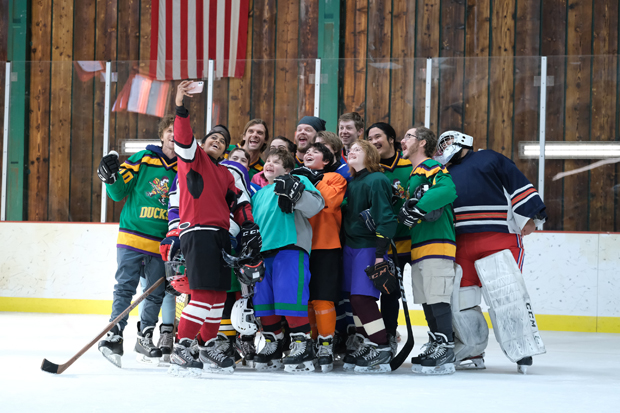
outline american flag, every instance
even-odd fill
[[[215,63],[215,77],[242,77],[244,73],[247,41],[249,0],[153,0],[151,22],[151,55],[150,75],[159,80],[197,79],[207,77],[208,60],[213,59]]]

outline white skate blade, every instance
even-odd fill
[[[321,365],[321,372],[323,373],[327,373],[333,370],[333,363],[332,363],[325,365]]]
[[[309,373],[315,371],[315,365],[316,361],[314,360],[308,360],[310,361],[301,362],[303,363],[292,365],[294,364],[285,364],[284,366],[284,370],[289,373]]]
[[[280,360],[272,360],[268,363],[260,363],[256,362],[254,363],[256,371],[263,371],[278,370],[282,368],[282,361]]]
[[[388,364],[380,364],[373,366],[355,366],[354,371],[356,372],[354,373],[367,374],[390,373],[392,371],[390,366],[388,362]]]
[[[455,362],[455,370],[479,370],[486,369],[483,358],[475,358],[471,359],[467,359]]]
[[[356,365],[352,363],[344,363],[343,366],[343,370],[346,371],[353,371],[355,369]]]
[[[170,354],[164,354],[160,359],[160,365],[166,365],[166,366],[170,364]]]
[[[204,364],[203,368],[203,372],[205,373],[216,374],[231,374],[233,373],[235,369],[235,365],[229,367],[223,368],[216,365],[214,365]]]
[[[121,356],[119,355],[114,353],[109,349],[105,347],[101,347],[99,350],[105,358],[117,367],[122,369]]]
[[[202,369],[190,368],[185,368],[173,363],[171,363],[167,371],[167,374],[178,377],[199,377],[202,373]]]
[[[433,366],[412,365],[412,372],[419,374],[432,375],[446,375],[455,373],[455,368],[454,363],[447,363],[441,366],[431,367]]]
[[[517,369],[518,373],[525,375],[527,374],[527,369],[531,366],[525,365],[517,365]]]
[[[137,353],[136,360],[140,363],[145,364],[158,366],[160,363],[160,358],[158,357],[147,357],[147,356],[140,353]]]

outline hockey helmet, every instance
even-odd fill
[[[436,152],[434,158],[437,161],[445,165],[458,153],[464,148],[473,149],[473,137],[456,131],[446,131],[439,136]]]
[[[250,306],[247,298],[238,299],[233,306],[230,317],[233,328],[242,335],[254,335],[258,330],[258,326],[254,314],[254,310]]]
[[[240,282],[248,286],[252,286],[259,282],[263,280],[265,272],[265,267],[263,259],[259,257],[259,258],[251,262],[241,265],[238,269],[234,270]]]
[[[180,296],[182,294],[190,294],[190,290],[189,281],[186,274],[185,260],[180,250],[173,258],[172,260],[165,262],[166,284],[166,291],[176,296]]]

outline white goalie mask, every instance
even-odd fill
[[[234,329],[242,335],[254,335],[258,330],[258,328],[254,314],[254,310],[248,306],[248,298],[242,298],[237,300],[233,306],[231,313],[231,323]]]
[[[456,131],[447,131],[442,133],[438,140],[436,153],[435,154],[434,159],[444,165],[446,165],[453,157],[455,155],[465,147],[466,148],[473,149],[473,137]]]

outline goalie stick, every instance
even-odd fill
[[[51,362],[46,359],[43,360],[41,367],[43,371],[54,374],[61,374],[66,370],[89,349],[118,323],[121,319],[127,315],[143,301],[148,296],[164,282],[165,278],[164,276],[156,282],[140,296],[125,310],[117,317],[107,325],[105,329],[68,361],[64,364],[59,365]]]
[[[401,298],[403,305],[403,309],[406,322],[407,332],[407,339],[401,351],[396,355],[394,357],[390,363],[391,370],[394,371],[400,367],[413,349],[414,345],[414,339],[405,291],[403,281],[403,275],[400,269],[396,246],[393,240],[391,240],[391,244],[393,251],[393,257],[398,276],[399,285],[400,285]]]

